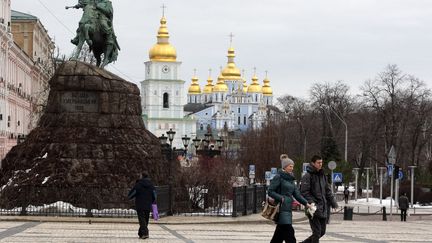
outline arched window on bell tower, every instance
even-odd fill
[[[168,93],[164,93],[163,96],[163,108],[169,108],[169,95]]]

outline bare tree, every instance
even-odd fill
[[[395,65],[388,65],[384,71],[380,73],[374,80],[367,81],[362,88],[363,92],[363,102],[366,107],[371,109],[377,117],[377,121],[380,126],[385,145],[385,149],[382,154],[385,157],[393,144],[396,148],[397,156],[397,160],[404,168],[409,164],[418,164],[420,158],[423,150],[429,140],[431,132],[431,127],[428,121],[431,115],[431,91],[425,87],[424,83],[411,75],[403,74],[401,70]]]

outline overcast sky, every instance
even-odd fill
[[[207,78],[209,68],[213,68],[213,79],[217,78],[220,66],[225,66],[230,32],[234,34],[233,45],[237,56],[235,60],[238,67],[245,70],[248,83],[250,84],[254,66],[261,83],[267,69],[275,96],[289,94],[299,97],[307,97],[312,84],[318,82],[342,80],[350,86],[352,94],[360,93],[359,88],[365,80],[372,78],[388,64],[396,64],[406,73],[412,74],[425,81],[428,87],[432,89],[432,0],[426,0],[215,0],[211,1],[199,0],[154,0],[150,1],[134,0],[112,0],[114,8],[114,26],[121,49],[117,63],[106,68],[122,77],[137,84],[144,79],[144,62],[148,60],[148,51],[156,42],[156,36],[162,11],[162,3],[167,6],[165,14],[170,35],[170,42],[177,50],[177,59],[182,62],[181,79],[185,80],[187,90],[195,67],[202,87]],[[70,55],[74,47],[69,41],[74,36],[82,11],[74,9],[65,10],[65,5],[74,6],[78,0],[12,0],[12,9],[34,15],[39,18],[62,53]]]

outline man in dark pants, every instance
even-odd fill
[[[401,197],[400,195],[398,202],[399,208],[401,212],[401,221],[406,221],[407,211],[409,207],[409,201],[407,195],[406,197],[406,193],[403,193]]]
[[[309,222],[312,230],[312,235],[303,242],[308,243],[318,243],[320,238],[325,235],[326,229],[326,224],[329,210],[330,210],[329,205],[333,208],[337,208],[338,206],[327,180],[326,176],[322,168],[323,164],[322,158],[318,155],[314,155],[311,160],[310,164],[307,168],[307,173],[303,177],[301,181],[301,185],[300,190],[303,197],[310,203],[315,203],[317,209],[312,217],[309,218]]]
[[[152,209],[152,205],[156,199],[155,187],[149,178],[147,171],[142,173],[142,178],[136,182],[135,186],[131,190],[128,195],[129,199],[135,198],[135,204],[140,226],[138,232],[139,238],[144,239],[149,238],[149,233],[148,229],[149,217],[150,212]]]

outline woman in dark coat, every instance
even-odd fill
[[[287,243],[295,243],[296,241],[294,228],[292,226],[292,207],[293,197],[299,202],[307,207],[311,206],[307,202],[301,195],[297,187],[294,182],[295,178],[292,172],[294,168],[294,162],[284,153],[281,157],[281,161],[282,169],[278,173],[272,180],[268,190],[268,195],[274,199],[276,203],[280,203],[279,217],[276,223],[277,225],[274,234],[272,238],[271,243],[281,243],[284,241]]]

